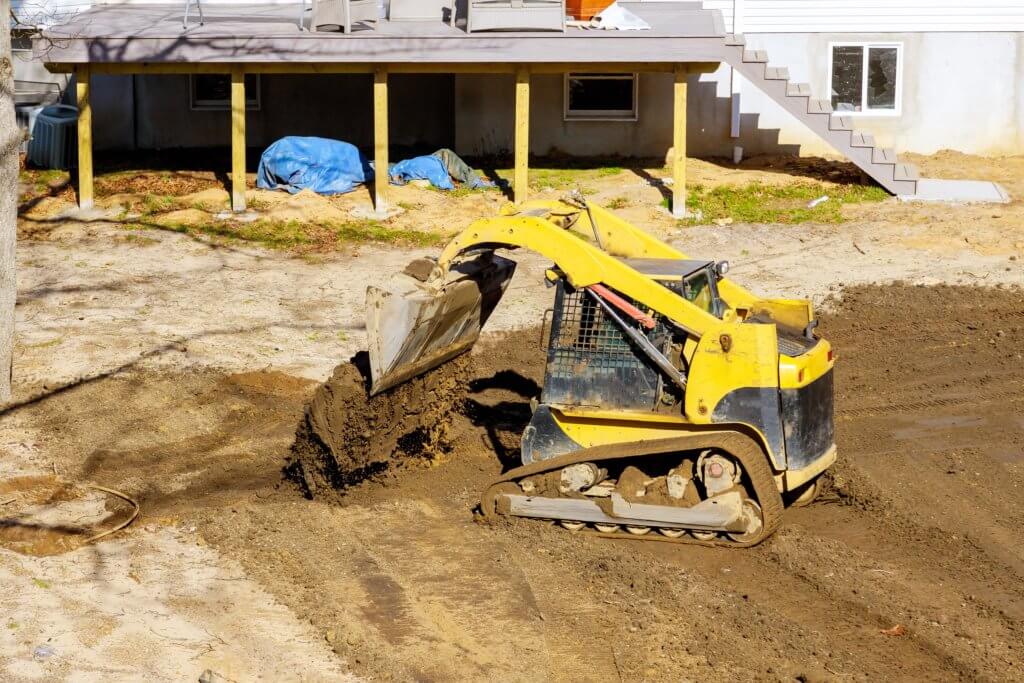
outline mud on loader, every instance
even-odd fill
[[[505,473],[482,494],[481,511],[486,518],[507,515],[556,521],[568,529],[618,537],[748,547],[768,537],[780,523],[784,495],[792,504],[806,504],[816,493],[818,476],[836,460],[833,423],[833,353],[829,343],[813,334],[816,323],[809,301],[760,299],[725,277],[728,263],[693,259],[577,195],[558,201],[536,201],[504,208],[497,217],[477,221],[447,244],[438,260],[416,260],[384,288],[368,288],[367,323],[373,394],[439,365],[471,348],[514,273],[514,262],[495,253],[496,249],[527,248],[554,262],[544,276],[554,290],[554,306],[543,315],[547,360],[542,392],[520,442],[522,466]]]

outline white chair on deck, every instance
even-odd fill
[[[322,26],[340,26],[346,34],[351,34],[353,24],[361,22],[376,22],[380,20],[380,15],[377,0],[312,0],[312,18],[310,24],[310,31],[316,31]],[[305,10],[305,0],[302,0],[303,15],[300,19],[300,28],[302,27]]]
[[[453,0],[390,0],[388,14],[388,21],[442,21],[447,18],[453,22],[455,9]]]
[[[565,0],[468,0],[468,9],[467,32],[503,30],[504,31],[550,31],[565,32]]]
[[[187,30],[188,26],[189,13],[191,5],[194,3],[198,11],[199,17],[199,24],[200,26],[204,25],[205,21],[200,0],[186,0],[185,5],[182,22],[182,26],[183,30]]]

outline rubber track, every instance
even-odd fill
[[[973,399],[943,398],[902,403],[893,403],[875,406],[869,406],[841,409],[837,411],[837,418],[858,418],[882,416],[894,412],[917,411],[936,408],[981,405],[998,401],[1009,403],[1016,403],[1024,401],[1024,395],[1019,389],[996,392]]]
[[[753,539],[741,543],[724,538],[702,541],[687,535],[676,539],[658,535],[637,536],[624,531],[605,534],[591,529],[585,533],[603,538],[735,548],[755,546],[773,534],[781,523],[783,506],[766,454],[754,440],[742,433],[729,431],[710,431],[693,433],[669,439],[604,445],[580,450],[563,456],[533,463],[508,471],[489,485],[481,497],[480,510],[485,519],[492,519],[498,516],[495,508],[496,496],[503,492],[502,488],[523,477],[560,469],[571,464],[709,449],[722,450],[739,460],[753,486],[756,500],[762,509],[763,525],[761,533]]]

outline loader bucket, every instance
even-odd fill
[[[367,329],[371,375],[370,395],[374,395],[434,368],[470,349],[478,338],[483,326],[503,294],[515,268],[515,262],[488,252],[454,266],[441,278],[427,279],[420,262],[413,262],[405,272],[395,275],[386,288],[367,287]]]

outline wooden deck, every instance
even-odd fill
[[[93,205],[91,79],[94,74],[179,74],[222,73],[231,75],[232,209],[245,210],[245,156],[246,142],[245,75],[252,73],[373,73],[374,157],[377,169],[388,168],[388,77],[390,73],[514,73],[514,201],[527,200],[530,82],[532,73],[596,71],[625,72],[661,71],[673,73],[674,177],[672,211],[679,218],[685,214],[685,168],[687,80],[690,74],[715,70],[724,59],[727,46],[720,12],[703,10],[700,2],[623,3],[653,28],[643,31],[603,31],[571,27],[565,32],[464,32],[464,18],[457,17],[454,26],[440,21],[382,21],[347,34],[302,30],[299,25],[299,4],[206,5],[202,26],[195,15],[187,29],[182,26],[184,3],[161,5],[97,5],[64,24],[49,29],[34,40],[35,56],[52,70],[75,73],[78,110],[78,194],[81,207]],[[387,175],[382,173],[374,188],[375,205],[382,216],[387,212]]]
[[[677,62],[719,61],[724,30],[720,13],[704,10],[694,2],[623,3],[653,27],[647,31],[605,31],[570,28],[565,32],[490,32],[467,34],[462,27],[464,19],[458,18],[455,26],[439,21],[381,21],[348,35],[338,32],[312,32],[298,28],[299,4],[235,5],[205,5],[205,24],[200,26],[193,7],[189,28],[181,28],[184,3],[153,5],[98,5],[74,17],[70,22],[48,29],[35,43],[37,58],[50,63],[82,64],[141,62],[156,63],[270,63],[291,62],[330,63],[498,63]]]

